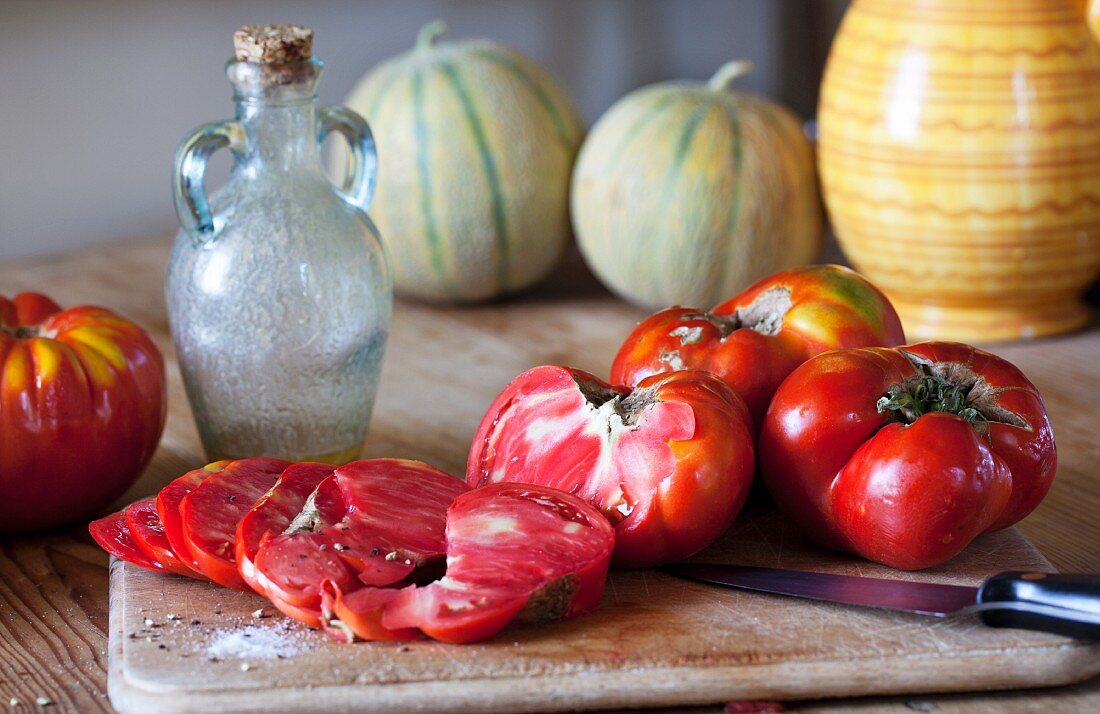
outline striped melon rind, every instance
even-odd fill
[[[608,287],[624,298],[650,308],[677,304],[710,307],[767,275],[811,262],[821,246],[823,220],[814,167],[813,150],[794,115],[779,105],[749,94],[729,91],[729,83],[746,69],[746,63],[730,63],[708,83],[671,82],[644,87],[619,100],[593,127],[581,150],[572,180],[571,216],[580,247],[589,266]]]
[[[345,103],[368,118],[378,146],[379,177],[371,214],[391,255],[397,291],[424,300],[466,302],[482,300],[523,289],[545,277],[558,261],[569,238],[568,195],[570,171],[583,134],[581,121],[563,89],[535,63],[514,51],[487,40],[435,43],[444,26],[435,22],[423,29],[415,49],[377,65],[352,91]]]

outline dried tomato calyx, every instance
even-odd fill
[[[17,339],[28,339],[41,336],[44,336],[41,327],[37,325],[28,326],[20,325],[14,327],[6,325],[0,324],[0,333],[7,334]]]
[[[711,323],[719,330],[720,338],[724,340],[737,329],[747,328],[768,336],[774,336],[781,330],[786,315],[792,307],[791,292],[788,287],[772,287],[760,293],[749,305],[737,308],[733,314],[725,315],[707,312],[682,316],[681,321],[685,321],[703,319]]]
[[[303,532],[315,532],[327,525],[322,522],[319,510],[316,504],[318,490],[314,490],[307,499],[298,515],[290,522],[287,528],[283,531],[283,535],[292,535]]]
[[[892,385],[876,404],[878,413],[897,411],[906,423],[913,423],[924,414],[932,412],[951,413],[962,418],[984,433],[990,423],[1003,423],[1027,429],[1028,423],[1018,415],[999,405],[997,399],[1002,390],[991,386],[967,364],[959,362],[934,362],[909,352],[901,350],[916,369],[917,374],[901,383]]]
[[[619,391],[588,380],[576,379],[578,388],[589,404],[595,409],[599,410],[605,408],[618,416],[624,426],[630,427],[636,425],[641,413],[657,401],[657,386],[637,388],[625,395]]]

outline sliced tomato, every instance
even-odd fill
[[[235,535],[236,563],[240,576],[253,589],[270,598],[265,578],[255,570],[254,559],[263,541],[284,533],[296,519],[309,519],[311,524],[321,517],[317,512],[315,495],[311,504],[311,498],[321,482],[333,473],[332,465],[305,462],[292,465],[285,469],[272,489],[257,501],[238,523]]]
[[[112,556],[142,568],[156,572],[167,572],[165,566],[138,548],[127,526],[123,510],[89,523],[89,532],[95,541]]]
[[[414,627],[436,639],[453,643],[468,643],[490,638],[511,622],[541,622],[573,617],[594,609],[598,604],[614,544],[614,531],[600,512],[578,497],[545,486],[499,483],[466,492],[455,499],[447,513],[447,574],[440,580],[426,585],[385,592],[370,588],[346,594],[326,584],[326,608],[340,624],[328,623],[338,631],[343,625],[365,639]]]
[[[294,528],[288,527],[278,534],[267,533],[260,541],[252,559],[252,578],[261,584],[264,593],[271,599],[319,613],[319,584],[326,579],[333,579],[348,587],[354,580],[354,575],[336,550],[326,531],[343,519],[347,511],[345,501],[335,477],[331,476],[323,480],[303,505],[302,511],[293,518]]]
[[[361,639],[373,641],[399,641],[419,638],[418,628],[388,629],[382,623],[382,616],[386,606],[399,596],[400,590],[389,588],[366,587],[346,594],[335,582],[327,580],[322,583],[322,627],[335,640],[351,643],[357,634]]]
[[[322,481],[285,532],[263,538],[253,558],[253,579],[262,583],[265,592],[277,607],[281,603],[302,610],[321,612],[321,584],[327,580],[342,592],[350,592],[367,585],[385,586],[433,576],[440,569],[445,549],[444,533],[447,507],[454,498],[469,489],[463,481],[421,462],[398,459],[372,459],[350,463],[337,469],[331,478]]]
[[[211,473],[182,498],[179,504],[179,515],[182,522],[182,537],[186,551],[194,561],[197,570],[221,585],[239,590],[252,591],[241,577],[236,566],[235,537],[238,524],[254,503],[272,488],[279,476],[290,464],[282,460],[262,458],[249,458],[231,461],[218,471]]]
[[[322,628],[324,625],[320,608],[307,608],[296,606],[281,600],[276,597],[266,596],[273,606],[288,617],[312,628]]]
[[[150,497],[131,504],[123,510],[125,524],[136,547],[152,560],[162,564],[167,571],[196,579],[207,580],[204,576],[187,566],[185,562],[176,555],[165,535],[163,526],[156,509],[156,497]]]
[[[183,536],[183,523],[179,511],[180,504],[185,497],[209,476],[222,470],[231,462],[225,460],[210,463],[201,468],[190,471],[174,480],[162,489],[156,497],[156,508],[166,537],[172,550],[182,562],[198,573],[198,565],[187,549]]]

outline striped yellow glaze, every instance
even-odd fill
[[[379,163],[377,191],[371,210],[392,260],[396,289],[403,294],[430,301],[473,302],[520,290],[545,277],[557,262],[569,238],[568,203],[569,176],[583,133],[581,121],[564,91],[547,74],[526,57],[487,40],[435,42],[445,27],[434,23],[424,29],[415,49],[378,65],[351,91],[345,103],[366,117],[377,140]]]
[[[680,82],[658,84],[638,90],[621,99],[597,122],[583,146],[573,176],[571,202],[574,230],[587,263],[606,285],[623,298],[652,309],[677,304],[711,308],[765,275],[811,262],[821,246],[822,216],[811,147],[793,113],[762,98],[731,90],[730,85],[748,66],[744,63],[730,63],[707,84]]]
[[[854,265],[892,297],[908,336],[987,341],[1033,337],[1069,331],[1087,322],[1088,313],[1077,297],[1100,270],[1100,53],[1088,29],[1081,0],[856,0],[846,15],[830,53],[821,94],[819,158],[826,206],[842,247]]]

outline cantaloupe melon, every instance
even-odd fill
[[[423,29],[413,50],[379,64],[362,79],[345,102],[369,120],[378,148],[379,166],[377,191],[370,211],[391,256],[397,291],[430,301],[473,302],[520,290],[544,278],[557,262],[569,238],[568,189],[571,169],[582,137],[582,123],[563,89],[531,60],[490,40],[436,42],[445,25],[436,21]]]
[[[730,84],[750,67],[745,61],[724,65],[708,84],[685,82],[662,83],[637,90],[614,104],[592,129],[581,150],[573,175],[571,203],[573,224],[584,259],[601,280],[618,295],[651,309],[678,304],[710,308],[764,276],[811,262],[821,248],[823,218],[816,180],[813,149],[792,112],[761,97],[733,91]]]

